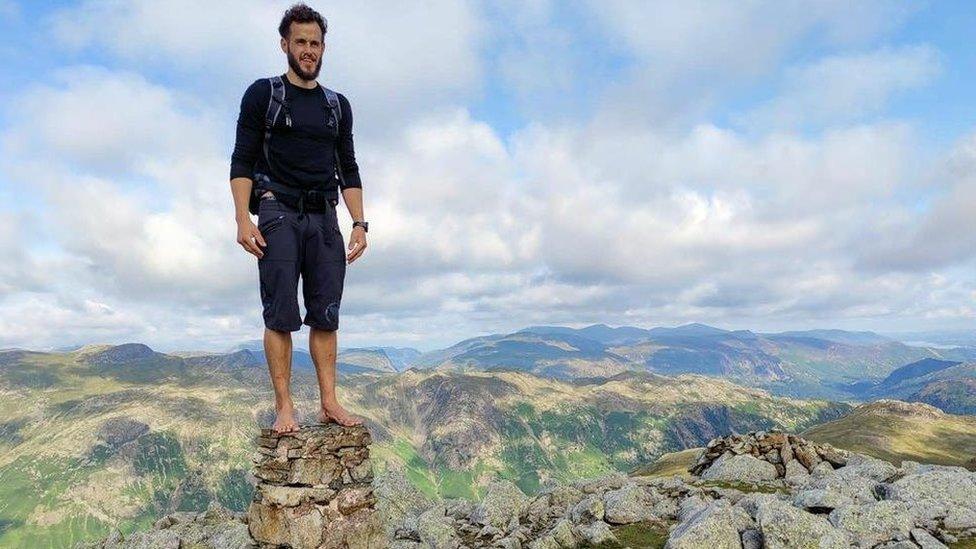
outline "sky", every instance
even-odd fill
[[[320,82],[348,96],[353,109],[355,142],[369,227],[367,252],[347,268],[339,332],[339,348],[386,345],[433,349],[470,337],[542,324],[580,327],[596,323],[650,327],[702,322],[730,329],[776,330],[822,328],[887,331],[973,330],[976,323],[976,50],[971,41],[976,5],[970,2],[820,1],[431,1],[421,2],[308,2],[330,22]],[[143,342],[159,350],[224,350],[262,335],[256,259],[238,246],[228,173],[241,94],[252,81],[287,70],[276,27],[289,2],[95,0],[44,2],[0,0],[0,306],[0,347],[60,348],[89,343]],[[352,219],[340,203],[339,222],[347,243]]]

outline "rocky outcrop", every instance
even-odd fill
[[[93,547],[119,549],[141,547],[277,547],[433,549],[479,548],[542,549],[601,546],[614,547],[621,528],[645,526],[665,535],[667,549],[699,548],[760,549],[828,548],[914,549],[943,548],[960,537],[976,536],[976,474],[961,468],[905,462],[899,466],[860,454],[826,449],[797,437],[758,432],[715,440],[708,447],[721,447],[724,461],[717,458],[696,477],[628,476],[620,472],[567,483],[547,482],[534,496],[528,496],[507,479],[495,478],[479,502],[456,498],[433,500],[423,494],[395,466],[373,476],[366,474],[368,435],[365,429],[330,426],[260,440],[255,472],[262,480],[248,513],[240,516],[214,510],[196,515],[167,517],[157,522],[157,530]],[[763,458],[771,451],[815,454],[820,461],[793,459],[794,476],[754,475],[753,466],[768,473],[771,462]],[[747,478],[716,480],[712,469],[744,472]],[[755,456],[749,446],[765,451]]]
[[[213,502],[205,512],[176,512],[156,520],[152,529],[124,535],[118,530],[103,540],[92,542],[83,542],[76,545],[74,549],[178,549],[188,547],[214,549],[253,549],[257,548],[249,534],[245,514],[228,510]]]
[[[905,460],[899,468],[886,461],[861,454],[841,451],[827,445],[815,444],[793,435],[759,432],[711,440],[699,460],[688,470],[705,481],[723,480],[747,488],[779,488],[773,493],[744,494],[736,490],[726,491],[719,496],[745,511],[752,522],[737,522],[742,547],[767,548],[911,548],[944,547],[958,538],[976,536],[976,474],[961,467],[925,465]],[[729,546],[730,529],[711,526],[715,521],[704,513],[679,513],[677,526],[672,529],[669,545],[688,531],[708,532],[709,536],[695,538],[699,547]],[[715,507],[716,501],[682,500],[681,507]],[[786,463],[784,467],[777,467],[778,475],[770,479],[768,466]]]
[[[779,431],[759,431],[743,435],[735,434],[711,440],[695,464],[689,471],[693,474],[716,480],[740,481],[767,480],[790,477],[801,477],[814,471],[818,464],[825,462],[835,469],[846,465],[848,453],[827,444],[819,444],[808,441],[797,436]]]
[[[368,547],[376,543],[369,538],[381,536],[381,528],[374,512],[376,503],[372,485],[373,475],[369,458],[370,435],[364,426],[344,427],[337,424],[303,426],[298,432],[277,434],[270,429],[264,429],[256,441],[258,446],[253,458],[255,475],[258,479],[254,497],[247,511],[249,533],[260,547],[290,546],[297,549],[327,547]]]

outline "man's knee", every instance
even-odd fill
[[[304,323],[312,328],[325,331],[337,331],[339,327],[339,301],[333,301],[325,305],[319,300],[314,300],[310,303],[307,303],[307,309]]]

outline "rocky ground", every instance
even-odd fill
[[[398,549],[476,547],[551,549],[570,547],[665,547],[674,549],[829,548],[856,547],[878,549],[939,548],[976,535],[976,474],[961,467],[929,465],[906,461],[897,467],[889,462],[812,443],[791,435],[760,432],[714,439],[698,457],[688,478],[631,476],[620,473],[563,484],[548,484],[530,498],[510,482],[500,479],[491,483],[484,498],[479,502],[457,499],[431,501],[420,493],[396,469],[373,478],[378,528],[383,529],[383,545]],[[82,546],[90,548],[237,548],[250,546],[246,516],[212,508],[205,513],[172,515],[159,520],[153,530]],[[368,547],[352,540],[347,547]]]

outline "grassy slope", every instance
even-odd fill
[[[811,428],[803,432],[803,436],[818,442],[827,442],[836,446],[875,456],[898,464],[905,459],[922,462],[956,465],[964,465],[976,455],[976,417],[948,414],[922,404],[895,404],[896,401],[880,401],[860,406],[846,417]]]
[[[632,475],[641,476],[672,476],[689,477],[691,476],[688,470],[697,460],[703,448],[698,447],[664,454],[655,461],[649,464],[641,466],[631,472]]]
[[[967,465],[976,455],[976,417],[947,414],[922,404],[881,401],[860,406],[847,416],[805,430],[800,435],[813,441],[829,443],[837,447],[884,459],[898,465],[904,460],[951,465]],[[702,448],[694,448],[665,454],[656,460],[633,470],[630,474],[654,476],[688,475],[687,470],[695,461]]]

